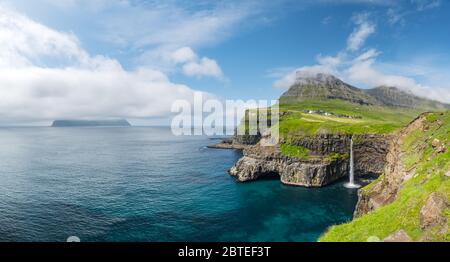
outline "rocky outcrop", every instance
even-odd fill
[[[242,182],[273,177],[279,178],[282,183],[290,185],[310,187],[318,187],[326,185],[343,177],[348,174],[348,160],[344,159],[331,160],[321,157],[312,157],[307,160],[283,156],[280,152],[277,146],[267,147],[254,146],[244,150],[244,155],[229,171],[230,175],[235,177],[237,180]]]
[[[432,227],[436,225],[440,225],[446,223],[446,218],[443,213],[445,209],[448,205],[446,198],[438,193],[434,192],[428,197],[424,205],[420,211],[420,223],[421,229],[425,230],[426,229]]]
[[[212,144],[207,146],[208,148],[223,149],[234,149],[241,150],[245,149],[248,145],[242,144],[237,142],[233,139],[224,139],[219,142],[220,143]]]
[[[398,230],[387,237],[382,241],[387,242],[412,242],[412,240],[407,233],[403,230]]]
[[[258,143],[261,138],[261,134],[258,133],[257,135],[251,135],[247,134],[243,135],[235,135],[233,138],[233,143],[237,144],[248,145],[254,145]]]
[[[357,217],[367,213],[379,207],[390,203],[395,200],[402,183],[406,180],[410,178],[414,171],[413,169],[405,170],[402,159],[403,154],[401,145],[406,136],[411,132],[415,130],[423,130],[425,118],[421,116],[414,121],[399,133],[392,142],[386,156],[386,164],[384,168],[384,174],[383,178],[368,188],[361,189],[358,193],[359,198],[355,210],[354,216]]]

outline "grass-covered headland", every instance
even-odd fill
[[[321,237],[319,241],[366,241],[370,236],[382,239],[399,230],[404,230],[413,241],[450,241],[448,230],[450,219],[450,211],[446,202],[447,207],[440,211],[443,223],[426,228],[421,224],[420,217],[426,202],[432,193],[436,194],[447,200],[450,199],[450,149],[450,111],[443,113],[431,113],[426,116],[424,128],[410,131],[406,136],[401,145],[401,160],[406,172],[411,172],[410,177],[401,186],[395,201],[372,211],[346,224],[333,226]],[[386,183],[386,176],[381,176],[375,181],[361,189],[363,194],[370,194],[372,188],[378,183]],[[393,175],[409,175],[407,174],[389,174]]]

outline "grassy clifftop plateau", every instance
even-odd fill
[[[367,134],[385,134],[396,130],[404,126],[423,111],[418,109],[387,107],[376,105],[361,105],[341,100],[334,100],[310,100],[280,105],[280,134],[285,137],[293,135],[311,135],[325,133]]]
[[[402,240],[425,241],[450,241],[450,236],[448,232],[450,217],[449,201],[450,197],[450,183],[449,179],[450,173],[450,110],[443,113],[432,113],[424,114],[412,123],[399,138],[398,142],[391,151],[393,159],[399,160],[399,163],[390,163],[395,168],[386,168],[385,174],[361,190],[360,194],[375,206],[372,210],[348,223],[331,227],[320,239],[320,241],[367,241],[369,237],[375,237],[382,240],[386,238],[393,238],[401,236]]]

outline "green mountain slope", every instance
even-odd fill
[[[415,96],[411,93],[401,90],[395,87],[381,86],[376,88],[368,89],[364,90],[364,92],[375,98],[379,103],[388,106],[396,107],[413,108],[420,108],[432,111],[435,110],[450,109],[450,105]]]
[[[382,87],[366,90],[360,89],[347,84],[331,75],[317,74],[318,75],[299,76],[294,85],[280,97],[280,110],[281,114],[279,126],[281,135],[287,137],[294,135],[311,135],[323,133],[368,134],[385,134],[390,133],[403,127],[421,113],[428,111],[444,111],[448,105],[415,96],[395,88]]]
[[[296,80],[295,84],[290,87],[280,98],[280,103],[283,104],[294,103],[302,101],[315,100],[319,100],[338,99],[361,105],[374,105],[378,104],[378,101],[358,88],[352,86],[331,75],[325,74],[318,74],[310,76],[303,76],[299,75]]]

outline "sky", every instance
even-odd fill
[[[195,92],[202,92],[205,98],[228,99],[277,99],[294,81],[296,71],[330,73],[357,87],[369,88],[381,85],[395,86],[422,96],[450,103],[450,35],[448,27],[450,23],[450,2],[442,0],[302,0],[242,1],[130,0],[0,0],[0,124],[44,123],[54,119],[103,118],[112,117],[152,123],[162,123],[168,119],[172,102],[178,99],[191,101]]]

